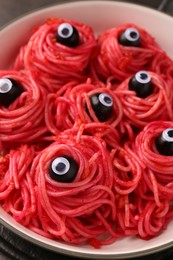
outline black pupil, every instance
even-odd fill
[[[56,170],[60,172],[64,171],[66,166],[65,165],[64,163],[60,162],[59,162],[56,167]]]
[[[63,28],[62,30],[62,34],[65,36],[67,36],[69,33],[69,29],[67,28]]]
[[[168,135],[169,137],[173,137],[173,130],[169,130],[168,133]]]
[[[141,73],[140,76],[141,79],[146,80],[148,77],[148,75],[144,73]]]
[[[112,102],[110,97],[106,96],[105,95],[104,100],[107,104],[111,104],[111,102]]]
[[[135,38],[133,39],[137,38],[137,33],[135,32],[130,32],[130,34],[131,38]]]

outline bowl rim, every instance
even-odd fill
[[[65,244],[61,244],[61,242],[55,241],[54,242],[61,245],[57,247],[51,243],[52,241],[51,239],[45,238],[46,242],[41,240],[44,238],[42,236],[31,231],[29,232],[34,236],[28,235],[28,229],[20,224],[18,223],[16,224],[22,227],[22,231],[14,226],[10,223],[0,216],[0,223],[5,227],[21,238],[30,243],[50,251],[73,257],[87,259],[92,257],[92,259],[100,259],[98,260],[105,259],[109,260],[114,259],[130,259],[138,257],[146,256],[152,254],[171,248],[173,245],[173,239],[172,241],[165,244],[146,249],[140,251],[130,252],[123,254],[120,253],[116,254],[112,253],[110,254],[109,252],[102,254],[99,253],[99,249],[97,250],[93,253],[80,251],[80,252],[74,249],[73,246],[68,245],[68,247],[72,247],[67,249],[67,245]],[[0,214],[1,212],[4,209],[0,209]],[[5,214],[7,214],[8,215],[9,214],[5,212]],[[65,246],[63,248],[62,245],[63,245]],[[12,218],[11,215],[10,218]]]
[[[154,9],[154,7],[150,7],[143,5],[145,4],[140,4],[129,2],[126,0],[122,2],[120,1],[122,0],[76,0],[78,1],[72,0],[73,1],[67,0],[60,0],[60,2],[53,4],[47,4],[41,7],[35,8],[29,11],[27,11],[20,15],[17,15],[15,18],[11,19],[0,27],[0,32],[1,32],[7,29],[7,27],[12,25],[13,24],[20,22],[20,20],[27,18],[29,18],[31,15],[39,13],[45,10],[46,9],[50,9],[54,7],[61,6],[68,6],[69,4],[74,6],[78,4],[80,5],[93,3],[96,4],[104,4],[111,5],[112,3],[118,5],[130,6],[134,8],[136,7],[137,9],[139,8],[146,9],[146,11],[153,13],[157,14],[156,13],[167,19],[168,19],[172,20],[172,16],[169,14],[162,11],[158,9]]]

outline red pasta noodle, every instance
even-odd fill
[[[149,172],[150,173],[146,175],[149,176],[149,181],[148,181],[150,185],[157,186],[157,193],[158,193],[157,197],[162,199],[163,198],[172,199],[173,197],[173,192],[172,188],[173,184],[172,177],[172,171],[173,167],[172,160],[172,156],[166,156],[159,154],[155,146],[155,140],[158,135],[162,133],[162,131],[166,129],[167,128],[171,128],[173,127],[173,123],[169,121],[157,121],[151,123],[147,125],[141,133],[137,136],[136,141],[136,151],[139,155],[139,157],[146,169],[147,170],[144,170]]]
[[[137,96],[135,92],[130,90],[128,86],[130,78],[128,78],[119,85],[114,91],[119,98],[122,104],[124,116],[123,119],[129,123],[129,124],[137,127],[142,128],[150,122],[157,120],[172,120],[173,118],[172,104],[173,100],[172,87],[173,81],[168,80],[164,80],[159,74],[149,71],[150,76],[154,87],[153,92],[149,96],[145,98],[141,98]]]
[[[31,173],[32,178],[34,178],[35,188],[37,191],[37,222],[40,226],[35,226],[34,220],[30,222],[29,228],[37,232],[42,234],[42,229],[48,236],[50,235],[57,239],[63,240],[67,242],[78,244],[88,241],[89,239],[99,239],[99,245],[106,243],[113,240],[122,235],[122,232],[116,232],[113,226],[116,216],[116,205],[114,199],[114,195],[112,191],[113,181],[113,171],[110,160],[109,154],[106,148],[106,144],[102,139],[92,136],[81,135],[78,140],[73,136],[64,134],[57,137],[57,140],[41,152],[35,159],[32,166]],[[51,179],[48,173],[49,171],[50,163],[54,158],[63,155],[70,156],[78,163],[79,167],[77,174],[74,181],[70,183],[57,182]],[[109,234],[101,239],[99,235],[107,233]],[[91,240],[90,243],[94,242]]]
[[[116,148],[111,151],[110,156],[113,162],[114,170],[115,168],[114,175],[114,188],[117,194],[124,195],[129,194],[136,189],[141,178],[142,170],[142,168],[135,153],[133,151],[129,144],[130,143],[126,143],[125,142],[124,147],[117,146],[117,148]]]
[[[164,53],[157,53],[153,59],[150,65],[149,70],[150,70],[162,76],[168,76],[169,74],[168,70],[172,69],[173,63],[171,59]]]
[[[111,151],[110,156],[114,169],[114,183],[113,188],[115,195],[117,207],[117,221],[123,230],[126,235],[138,234],[137,229],[137,221],[134,221],[134,214],[132,205],[130,200],[134,190],[135,190],[141,180],[142,172],[142,168],[135,153],[133,151],[131,147],[129,142],[124,144],[124,147],[117,146],[116,148]]]
[[[157,55],[155,59],[153,59],[153,61],[151,65],[151,69],[152,71],[156,71],[156,73],[160,74],[165,80],[170,82],[170,87],[173,91],[173,86],[172,82],[173,76],[173,61],[168,57],[164,55],[160,55],[162,54],[158,55]]]
[[[74,79],[77,80],[82,80],[86,77],[87,73],[87,68],[91,58],[96,44],[95,39],[92,28],[86,25],[74,21],[55,18],[47,20],[43,25],[39,26],[35,33],[31,36],[26,46],[22,47],[20,52],[15,62],[14,69],[23,69],[31,70],[32,72],[38,79],[45,88],[52,92],[57,90],[59,88],[64,84]],[[79,46],[75,47],[70,47],[63,45],[56,40],[56,34],[58,26],[63,23],[69,23],[75,27],[79,31],[80,42]]]
[[[78,114],[76,105],[68,98],[68,94],[77,83],[72,81],[73,82],[68,83],[61,88],[60,89],[60,90],[55,93],[52,93],[48,94],[45,105],[45,121],[46,125],[51,133],[55,135],[57,135],[61,132],[67,129],[71,129],[75,124],[78,120]]]
[[[113,127],[115,127],[118,125],[122,118],[123,113],[122,112],[122,107],[120,102],[117,96],[111,90],[109,85],[105,86],[105,85],[100,83],[96,84],[92,84],[89,80],[86,84],[80,84],[72,89],[69,95],[69,97],[76,105],[77,106],[80,120],[84,123],[100,122],[95,113],[91,105],[91,103],[89,97],[97,93],[101,93],[103,92],[111,96],[113,100],[113,110],[111,115],[106,121],[107,123]],[[86,110],[85,108],[86,105]]]
[[[130,196],[129,204],[131,209],[133,210],[133,215],[131,215],[133,222],[137,224],[137,232],[139,236],[145,239],[148,239],[159,234],[166,228],[168,223],[172,220],[172,200],[173,196],[172,187],[172,156],[168,156],[162,155],[158,152],[155,145],[155,141],[157,137],[161,134],[163,130],[173,127],[173,123],[168,121],[157,121],[149,123],[137,136],[135,143],[132,147],[134,153],[138,158],[138,160],[141,165],[143,169],[141,178],[138,186]]]
[[[163,196],[162,192],[159,189],[159,185],[156,181],[157,176],[151,170],[147,170],[148,164],[145,165],[144,160],[140,159],[141,151],[141,147],[145,147],[147,153],[148,152],[144,140],[137,140],[143,134],[140,134],[136,140],[136,146],[132,143],[129,142],[125,143],[123,147],[118,147],[111,152],[111,157],[113,161],[114,171],[114,188],[116,192],[117,210],[117,220],[124,231],[124,235],[137,235],[144,239],[148,239],[159,234],[165,229],[170,219],[170,214],[172,210],[171,201],[170,197]],[[156,123],[158,128],[160,122]],[[151,140],[146,140],[150,143]]]
[[[15,149],[10,149],[10,151],[6,150],[1,154],[0,159],[0,170],[1,174],[0,179],[0,199],[2,207],[9,213],[18,221],[24,225],[27,225],[30,221],[36,210],[36,200],[34,188],[33,183],[31,178],[30,169],[31,164],[35,155],[35,150],[34,146],[28,146],[25,144],[18,147],[13,148]]]
[[[130,202],[132,210],[134,216],[131,215],[131,218],[134,223],[136,222],[137,228],[137,232],[140,237],[144,239],[149,239],[160,234],[166,227],[167,225],[167,220],[168,216],[172,210],[172,208],[169,204],[167,200],[162,200],[162,202],[160,206],[157,205],[154,200],[148,199],[144,199],[140,197],[140,193],[135,192],[135,194],[131,200]]]
[[[122,116],[122,107],[120,102],[116,95],[110,89],[109,85],[105,85],[101,82],[96,83],[92,83],[89,78],[86,83],[76,84],[74,81],[64,86],[61,90],[54,94],[49,94],[47,100],[45,111],[45,119],[47,126],[52,133],[55,134],[67,129],[74,127],[79,126],[83,123],[86,124],[95,122],[96,123],[100,122],[95,113],[88,98],[97,93],[101,93],[103,92],[108,94],[112,97],[113,101],[113,111],[110,117],[106,122],[111,126],[116,127],[121,120]]]
[[[112,146],[120,140],[119,135],[116,129],[117,125],[120,123],[122,116],[122,107],[120,102],[116,95],[110,90],[110,86],[108,84],[107,86],[100,82],[92,83],[89,78],[86,83],[78,84],[71,82],[67,84],[63,87],[56,93],[52,93],[47,96],[45,107],[45,119],[46,125],[49,130],[53,135],[57,135],[61,132],[65,130],[72,129],[75,133],[78,131],[86,132],[91,135],[96,135],[102,137],[104,136],[107,143]],[[89,97],[97,93],[107,93],[112,97],[113,101],[113,110],[110,118],[104,122],[100,122],[95,113],[90,103]]]
[[[2,97],[5,86],[1,80],[0,89],[0,202],[3,209],[7,212],[18,222],[36,233],[45,237],[75,245],[88,244],[96,248],[114,243],[118,238],[133,235],[138,236],[143,239],[149,239],[160,234],[173,218],[173,181],[172,177],[173,167],[172,156],[161,155],[157,149],[155,139],[167,128],[173,128],[173,65],[172,61],[148,32],[134,24],[126,24],[102,33],[96,41],[93,30],[90,26],[74,21],[56,18],[52,18],[36,28],[25,46],[21,47],[12,70],[0,71],[0,78],[12,79],[21,85],[23,92],[8,106],[4,106]],[[69,23],[79,31],[80,45],[68,47],[56,39],[58,26],[63,23]],[[149,76],[149,95],[140,97],[130,78],[140,71]],[[125,30],[131,27],[138,30],[140,37],[140,43],[138,47],[123,45],[119,43],[119,38]],[[52,163],[61,157],[69,162],[68,172],[73,169],[69,176],[65,175],[62,160],[58,166]],[[136,79],[137,87],[146,85]]]
[[[20,142],[22,143],[25,142],[33,141],[42,136],[47,132],[47,128],[44,122],[44,105],[46,97],[46,94],[44,90],[40,89],[39,85],[32,78],[29,74],[23,72],[13,71],[0,71],[0,78],[10,78],[16,80],[22,86],[23,90],[20,96],[7,107],[0,105],[0,141],[6,145],[11,145],[11,143]]]
[[[94,78],[105,80],[109,77],[112,76],[119,81],[123,80],[133,74],[139,70],[143,69],[147,69],[150,64],[157,53],[163,52],[154,39],[148,32],[134,24],[126,24],[110,29],[107,31],[102,33],[98,38],[98,54],[96,58],[92,63],[91,72]],[[120,34],[130,27],[132,27],[138,30],[140,34],[141,40],[140,47],[126,46],[121,45],[118,41],[118,38]]]

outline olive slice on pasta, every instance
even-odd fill
[[[109,94],[105,93],[99,93],[92,95],[90,98],[91,105],[96,115],[100,122],[103,122],[107,120],[111,115],[113,107],[113,100],[111,96]]]
[[[68,23],[63,23],[58,26],[56,37],[57,41],[63,45],[70,47],[77,47],[79,44],[79,35],[78,31],[75,27]]]
[[[141,98],[145,98],[150,95],[153,91],[153,85],[152,83],[150,74],[146,71],[138,71],[131,79],[130,77],[128,88],[129,86],[129,90],[135,91],[137,96]]]
[[[155,142],[156,146],[156,147],[158,151],[161,155],[169,156],[173,156],[173,128],[168,128],[164,130],[158,137]]]
[[[49,174],[52,179],[59,182],[63,182],[67,183],[72,182],[75,178],[77,174],[78,170],[78,165],[76,161],[72,158],[68,156],[62,156],[64,155],[57,157],[52,160],[49,171]]]
[[[0,105],[7,107],[19,97],[23,91],[23,89],[19,83],[15,80],[10,78],[0,78]]]
[[[125,46],[130,46],[139,47],[140,45],[140,35],[138,30],[134,28],[130,27],[132,28],[127,28],[121,35],[120,33],[119,40],[118,38],[119,43]]]

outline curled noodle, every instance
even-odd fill
[[[72,82],[67,84],[63,89],[63,96],[62,94],[62,90],[57,92],[56,94],[50,94],[48,97],[46,106],[45,111],[45,120],[48,128],[54,134],[59,131],[61,131],[75,127],[80,126],[83,122],[84,124],[93,123],[100,123],[100,122],[92,108],[91,103],[89,98],[93,95],[97,93],[101,93],[103,92],[108,94],[112,97],[113,101],[113,110],[112,114],[106,123],[115,128],[121,120],[123,114],[122,111],[122,107],[120,102],[117,96],[110,89],[109,85],[106,85],[100,82],[96,83],[92,83],[89,78],[86,83],[76,84]]]
[[[89,136],[81,135],[78,141],[68,135],[68,139],[64,132],[64,134],[59,136],[56,141],[46,148],[36,157],[31,170],[31,174],[35,180],[35,184],[37,188],[38,195],[37,199],[38,207],[38,216],[40,224],[40,229],[56,238],[69,242],[78,244],[93,238],[94,239],[108,231],[108,238],[101,240],[100,244],[104,243],[108,240],[119,236],[113,228],[112,224],[116,217],[116,207],[114,199],[114,195],[111,189],[113,184],[113,173],[108,152],[107,151],[104,141],[98,138]],[[63,154],[72,157],[79,165],[78,173],[74,181],[70,183],[60,183],[51,179],[48,173],[49,166],[52,159]],[[34,229],[34,224],[31,223],[29,228]]]
[[[122,107],[120,102],[117,96],[110,90],[110,86],[99,82],[93,84],[89,78],[85,83],[77,84],[75,82],[71,82],[67,84],[60,90],[57,93],[48,95],[45,106],[45,119],[46,125],[50,132],[55,136],[64,131],[69,130],[75,133],[86,133],[90,135],[98,136],[104,139],[109,146],[114,147],[119,142],[120,138],[118,131],[116,128],[119,124],[123,115],[122,111]],[[97,93],[101,93],[103,92],[109,94],[113,100],[113,110],[110,118],[104,122],[100,122],[96,116],[90,102],[90,96],[91,96]]]
[[[11,78],[19,82],[23,89],[23,93],[13,102],[7,107],[0,105],[0,139],[3,143],[8,144],[12,142],[28,142],[33,141],[42,136],[47,132],[47,128],[44,122],[44,103],[46,98],[46,94],[44,90],[40,89],[39,85],[35,82],[29,74],[23,72],[13,71],[0,71],[0,78]]]
[[[172,61],[148,32],[134,24],[125,24],[102,33],[96,39],[91,27],[82,23],[58,18],[50,18],[43,24],[37,27],[25,46],[21,47],[12,70],[0,71],[0,78],[14,79],[23,88],[23,92],[8,106],[0,105],[0,199],[1,207],[12,216],[16,221],[40,235],[58,241],[74,245],[90,245],[97,249],[104,245],[109,245],[115,242],[119,237],[137,236],[143,239],[149,239],[158,235],[166,228],[168,223],[173,219],[173,208],[172,204],[173,196],[173,157],[160,155],[156,147],[155,140],[165,128],[173,128],[173,70]],[[56,33],[58,26],[63,23],[69,23],[77,29],[79,33],[80,42],[78,46],[68,47],[58,42]],[[129,26],[137,29],[141,38],[139,47],[126,46],[119,42],[119,37]],[[136,91],[129,90],[150,85],[149,95],[138,97]],[[136,72],[143,71],[143,77],[134,81],[130,81]],[[68,160],[69,169],[64,173],[63,159]],[[0,87],[1,103],[4,93],[4,80]],[[63,177],[67,173],[74,178],[68,180]]]
[[[0,168],[1,172],[0,183],[0,198],[2,207],[16,219],[17,221],[26,226],[31,220],[36,210],[36,198],[33,183],[31,178],[30,169],[31,164],[35,155],[35,150],[34,146],[29,146],[25,144],[18,147],[12,149],[4,151],[4,154],[0,156]]]
[[[92,63],[91,72],[94,78],[98,78],[104,80],[111,76],[116,80],[121,81],[133,74],[139,70],[148,68],[149,64],[150,64],[157,53],[163,52],[154,39],[148,32],[141,28],[140,28],[134,24],[126,24],[110,29],[107,31],[102,33],[98,38],[98,54],[96,58]],[[141,39],[140,47],[124,46],[119,43],[118,40],[119,35],[126,29],[132,27],[139,31]]]
[[[23,69],[30,70],[46,89],[48,89],[52,92],[54,92],[60,88],[63,84],[67,83],[72,80],[82,80],[86,78],[87,72],[86,70],[91,58],[95,45],[95,39],[94,34],[92,28],[86,25],[69,20],[60,19],[56,18],[47,20],[43,25],[39,26],[35,33],[31,36],[26,46],[22,48],[15,62],[14,69]],[[65,46],[60,43],[56,40],[56,32],[59,25],[64,22],[69,23],[75,27],[78,30],[80,38],[80,43],[78,47],[73,48]]]
[[[129,78],[122,82],[115,90],[115,92],[120,99],[123,109],[124,116],[124,120],[126,120],[132,125],[142,128],[150,122],[157,120],[172,120],[173,118],[172,104],[173,100],[172,89],[172,81],[164,80],[159,74],[149,71],[154,88],[153,92],[148,97],[144,98],[138,97],[134,91],[129,90],[128,86]]]

